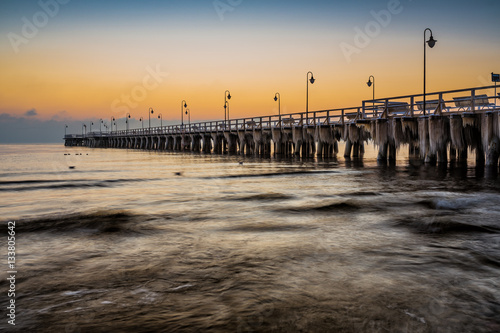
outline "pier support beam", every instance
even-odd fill
[[[450,160],[453,161],[454,154],[452,154],[453,152],[457,153],[456,161],[461,164],[466,163],[467,159],[467,144],[465,138],[464,128],[461,115],[451,115],[450,120]]]
[[[435,155],[437,158],[437,162],[441,164],[445,164],[448,162],[447,155],[447,148],[449,140],[449,118],[438,115],[432,115],[429,119],[429,151],[430,155]]]
[[[234,134],[230,132],[225,132],[224,135],[225,141],[227,142],[228,146],[228,153],[231,154],[236,154],[237,150],[237,139],[238,139],[237,135]]]
[[[349,138],[345,143],[344,156],[344,158],[351,158],[352,151],[352,147],[353,145]]]
[[[388,130],[389,125],[387,119],[376,119],[375,124],[375,135],[376,135],[374,139],[375,143],[379,148],[379,152],[377,157],[377,161],[386,162],[388,157],[389,141],[389,128]]]
[[[500,141],[498,137],[494,137],[490,142],[488,149],[488,151],[486,157],[486,165],[489,166],[497,166],[500,154]]]
[[[425,163],[434,163],[435,157],[430,152],[429,129],[429,120],[428,116],[423,116],[418,118],[418,129],[419,145],[420,155],[421,159],[423,159]]]
[[[377,158],[378,161],[382,162],[386,162],[388,157],[388,143],[383,143],[385,144],[379,145],[379,150]]]
[[[301,126],[294,126],[292,129],[292,134],[293,142],[295,149],[294,148],[294,153],[296,156],[300,156],[303,143],[303,130]],[[303,156],[303,151],[302,154]]]
[[[208,154],[212,152],[212,136],[210,135],[205,134],[203,137],[203,152]]]
[[[283,155],[284,153],[284,145],[282,133],[282,129],[280,128],[273,128],[271,131],[272,140],[274,144],[274,154],[277,155]]]
[[[240,154],[243,155],[250,155],[254,154],[254,146],[255,148],[253,132],[249,132],[244,130],[238,132],[239,146]]]

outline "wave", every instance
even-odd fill
[[[361,192],[355,192],[339,194],[339,196],[344,197],[353,197],[370,196],[378,196],[383,195],[380,193],[367,191],[365,192],[359,191]]]
[[[285,200],[289,200],[294,198],[293,196],[277,193],[267,193],[263,194],[260,194],[245,196],[233,198],[232,196],[229,200],[236,201],[274,201]]]
[[[290,172],[279,172],[265,173],[245,174],[229,175],[225,176],[213,177],[214,176],[200,178],[203,179],[223,179],[244,178],[248,178],[271,177],[278,177],[298,175],[328,174],[339,173],[336,171],[292,171]]]
[[[97,183],[77,184],[62,184],[54,185],[36,186],[24,187],[4,188],[0,188],[0,192],[15,191],[28,191],[35,190],[58,189],[80,188],[97,187],[109,187],[109,185],[104,183],[96,182]]]
[[[477,224],[473,224],[473,222],[464,222],[452,220],[453,216],[426,216],[428,217],[416,218],[407,218],[394,221],[394,226],[406,227],[418,233],[427,234],[445,235],[459,233],[499,233],[500,229],[492,226]]]
[[[337,202],[324,205],[312,206],[293,207],[281,208],[274,210],[278,212],[293,213],[300,213],[321,212],[325,213],[330,212],[352,212],[359,211],[366,208],[362,206],[362,205],[348,201],[346,202]]]
[[[437,210],[450,210],[457,211],[470,208],[475,203],[468,199],[453,200],[437,199],[432,199],[430,200],[424,200],[417,202],[418,205],[423,206],[430,209]]]
[[[103,234],[120,233],[124,234],[131,233],[140,233],[144,230],[148,230],[141,223],[148,219],[139,215],[135,215],[125,211],[98,211],[87,213],[78,213],[60,216],[51,216],[44,218],[16,221],[16,230],[22,233],[41,232],[62,233],[87,231],[96,234]]]
[[[17,181],[0,181],[0,186],[5,185],[14,185],[31,184],[50,183],[56,183],[65,182],[65,180],[21,180]]]
[[[57,189],[81,188],[98,187],[110,187],[116,184],[125,183],[146,181],[143,179],[112,179],[110,180],[70,180],[72,181],[64,180],[32,180],[10,181],[0,182],[0,192],[17,191],[26,191],[36,190]]]

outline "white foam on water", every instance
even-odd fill
[[[183,285],[170,289],[172,291],[177,291],[185,289],[192,287],[194,286],[191,284],[185,284],[187,285]]]
[[[416,315],[411,313],[407,310],[404,310],[405,314],[411,317],[412,318],[417,320],[423,323],[424,324],[426,324],[426,322],[424,318],[416,316]]]

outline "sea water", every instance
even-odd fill
[[[0,218],[3,235],[0,243],[7,273],[7,237],[9,221],[16,221],[16,327],[9,324],[7,315],[0,322],[0,331],[43,332],[496,332],[500,330],[500,182],[496,171],[475,166],[432,166],[411,162],[402,153],[395,165],[380,165],[369,151],[363,160],[329,159],[272,158],[73,147],[58,145],[0,145]],[[2,297],[7,296],[8,280],[1,279]]]

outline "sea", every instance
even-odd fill
[[[375,149],[367,145],[364,159],[322,158],[306,159],[131,150],[66,147],[62,145],[0,145],[0,212],[2,265],[0,332],[406,332],[500,332],[500,180],[496,169],[475,166],[472,158],[467,165],[428,165],[409,159],[404,146],[400,149],[396,163],[377,163]],[[14,326],[9,306],[14,299]],[[15,270],[15,281],[7,280]]]

